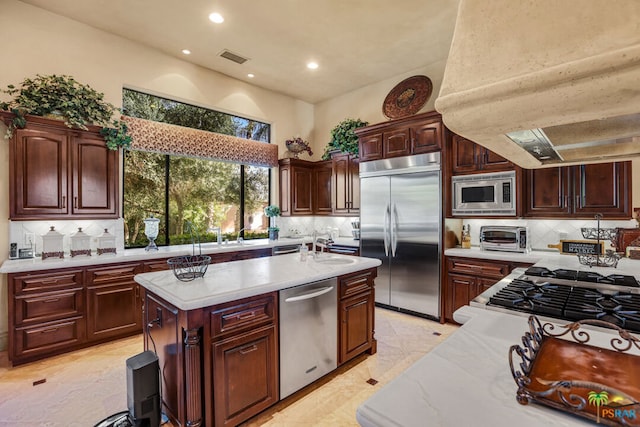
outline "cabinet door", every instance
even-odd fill
[[[469,301],[475,297],[476,289],[476,282],[474,277],[455,274],[449,274],[447,280],[447,292],[448,298],[445,317],[449,320],[453,320],[453,313],[459,308],[465,305],[468,305]]]
[[[383,133],[383,157],[386,158],[404,156],[411,154],[411,137],[409,128],[398,128],[400,129],[391,130]]]
[[[277,402],[279,398],[279,390],[278,386],[279,376],[276,326],[268,326],[212,344],[213,364],[211,371],[213,378],[213,398],[215,426],[234,426],[251,417]]]
[[[631,162],[619,162],[615,163],[606,163],[582,165],[573,167],[574,201],[574,212],[579,216],[592,218],[595,213],[602,213],[605,219],[618,218],[631,218],[630,186],[631,180]]]
[[[346,154],[334,156],[332,160],[333,186],[333,212],[337,214],[346,214],[349,210],[349,156]]]
[[[486,148],[481,148],[480,154],[482,158],[482,169],[485,171],[507,171],[511,170],[515,167],[514,164],[509,161],[503,157]]]
[[[87,269],[87,298],[88,302],[87,329],[89,340],[99,340],[136,333],[142,331],[142,306],[137,283],[133,279],[135,274],[142,272],[142,264],[130,264]]]
[[[313,210],[316,215],[330,215],[332,211],[332,161],[327,161],[323,162],[319,162],[314,166],[313,173],[313,183],[315,191],[313,191]]]
[[[292,167],[291,173],[292,177],[292,190],[293,194],[292,201],[292,215],[313,215],[312,196],[312,187],[313,173],[311,168],[300,167]]]
[[[427,123],[411,127],[410,129],[411,135],[411,150],[412,154],[417,154],[440,151],[442,147],[442,123],[438,121],[438,122]]]
[[[279,169],[279,204],[281,211],[281,216],[289,216],[292,214],[291,207],[291,199],[292,195],[291,188],[291,167],[287,165],[280,164]]]
[[[363,135],[359,137],[359,156],[362,161],[368,161],[382,159],[383,157],[383,140],[382,133],[374,133],[376,134]]]
[[[359,214],[360,208],[360,189],[359,166],[359,159],[349,155],[349,183],[348,187],[349,189],[349,214]]]
[[[340,325],[339,348],[339,364],[344,363],[354,357],[371,348],[373,341],[373,326],[374,298],[371,290],[346,298],[340,301],[340,310],[339,319]]]
[[[452,165],[452,172],[456,174],[472,172],[477,170],[476,155],[477,144],[458,135],[453,135],[452,140],[452,147],[451,153]]]
[[[104,139],[99,136],[81,132],[80,136],[76,136],[71,138],[72,178],[73,199],[71,205],[71,211],[73,215],[82,215],[103,218],[118,218],[118,151],[107,149]]]
[[[524,210],[523,215],[526,217],[565,217],[571,214],[570,191],[569,184],[570,180],[568,167],[554,167],[531,170],[526,170],[524,176],[524,189],[523,193],[524,197]]]
[[[10,175],[10,190],[11,194],[10,219],[27,219],[50,216],[64,216],[69,213],[67,200],[68,194],[68,139],[65,133],[53,130],[23,129],[16,129],[12,142],[10,165],[13,171]]]

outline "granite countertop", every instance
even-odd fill
[[[522,335],[529,330],[527,318],[499,312],[465,306],[454,313],[455,320],[466,322],[446,340],[364,402],[357,410],[356,417],[361,426],[366,427],[479,426],[510,426],[535,427],[546,425],[561,426],[586,426],[594,423],[547,407],[534,404],[520,405],[516,399],[517,386],[510,371],[508,355],[510,346],[521,344]],[[590,344],[610,348],[608,343],[616,332],[590,331]]]
[[[177,279],[171,270],[139,274],[134,277],[135,281],[148,290],[182,310],[189,310],[240,299],[334,277],[379,266],[382,262],[378,259],[336,254],[324,254],[316,259],[309,254],[304,262],[298,253],[269,257],[255,258],[246,260],[214,264],[209,265],[204,277],[190,282],[183,282]]]

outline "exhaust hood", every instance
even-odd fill
[[[522,167],[529,168],[622,160],[640,156],[640,0],[543,0],[532,2],[514,2],[510,0],[461,0],[453,39],[439,96],[434,104],[449,129],[507,158]]]

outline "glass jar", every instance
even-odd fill
[[[90,236],[83,232],[81,227],[79,227],[77,232],[70,236],[70,253],[71,257],[80,256],[91,256],[90,240],[91,238]]]
[[[50,258],[64,258],[63,245],[64,235],[56,231],[54,226],[51,226],[49,232],[42,236],[43,243],[42,258],[44,260]]]
[[[112,254],[116,254],[116,238],[108,232],[108,229],[104,229],[104,231],[97,239],[98,242],[97,247],[97,255]]]
[[[149,244],[145,247],[145,251],[157,251],[158,248],[155,242],[159,232],[159,224],[160,220],[152,216],[144,220],[145,226],[145,234],[149,240]]]

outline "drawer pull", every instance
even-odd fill
[[[58,284],[58,280],[56,279],[52,279],[48,280],[43,280],[41,283],[44,285],[53,285]]]
[[[251,311],[251,312],[243,314],[239,314],[237,317],[238,320],[243,320],[250,319],[256,317],[256,315],[255,311]]]
[[[43,330],[39,333],[43,334],[48,333],[52,333],[58,331],[59,328],[55,327],[56,328],[51,328]]]
[[[243,355],[250,353],[254,351],[258,350],[258,349],[257,345],[253,344],[252,345],[245,347],[239,350],[239,353]]]
[[[52,303],[60,301],[60,300],[59,296],[58,298],[52,298],[42,301],[45,303]]]

